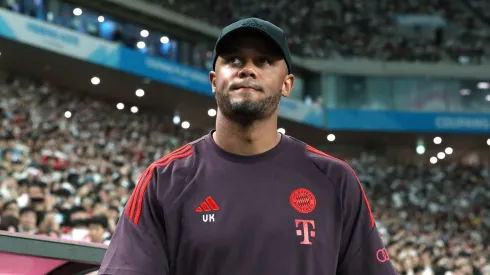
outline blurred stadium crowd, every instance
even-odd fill
[[[454,61],[462,63],[488,63],[490,34],[487,29],[489,25],[488,18],[475,16],[472,10],[465,5],[465,0],[425,0],[397,1],[383,0],[377,1],[361,0],[315,1],[273,1],[267,2],[257,1],[253,2],[238,0],[217,2],[212,0],[200,1],[148,0],[175,11],[217,26],[224,26],[245,16],[252,16],[268,19],[282,27],[287,33],[292,51],[298,55],[309,57],[336,58],[363,58],[394,61],[423,61],[427,62]],[[404,15],[432,16],[441,20],[442,24],[426,23],[431,25],[419,25],[414,28],[404,28],[398,19]],[[486,0],[469,0],[471,6],[483,14],[490,9]]]
[[[125,113],[115,108],[83,96],[70,93],[63,93],[46,85],[19,78],[13,79],[1,73],[0,87],[1,107],[0,148],[0,197],[1,229],[55,236],[72,239],[102,242],[109,238],[122,208],[143,171],[154,160],[169,153],[182,143],[190,141],[186,138],[191,134],[181,135],[171,122],[171,117],[166,121],[159,117],[149,115]],[[61,110],[80,110],[75,117]]]
[[[145,168],[154,160],[196,137],[174,126],[169,118],[162,122],[162,118],[143,113],[133,114],[120,110],[110,104],[66,91],[62,92],[46,84],[1,75],[0,90],[2,117],[0,132],[0,229],[12,231],[53,236],[75,240],[108,243],[119,216],[131,192]],[[488,168],[481,166],[465,166],[457,164],[439,165],[396,165],[375,156],[366,154],[348,161],[358,173],[365,186],[376,216],[379,228],[394,263],[402,274],[490,274],[490,208]],[[65,113],[66,109],[79,110],[76,114]]]
[[[369,59],[387,61],[426,62],[451,62],[463,64],[480,64],[489,62],[490,52],[490,20],[487,12],[489,8],[487,1],[481,0],[428,0],[394,1],[387,0],[373,1],[366,0],[304,1],[248,1],[238,0],[217,2],[210,0],[201,1],[145,0],[217,27],[222,27],[238,19],[249,16],[265,18],[279,25],[287,33],[291,50],[296,55],[315,58]],[[137,42],[142,39],[135,25],[116,20],[116,28],[101,29],[99,15],[87,9],[74,15],[73,4],[60,2],[56,6],[58,10],[55,14],[47,1],[17,0],[0,0],[0,7],[22,13],[107,39],[117,41],[137,49]],[[177,47],[172,44],[172,37],[165,36],[166,49],[162,51],[160,43],[162,35],[156,35],[153,31],[145,39],[146,46],[145,51],[149,54],[160,55],[171,60],[177,59]],[[202,67],[209,67],[212,45],[204,43],[192,44],[192,60],[185,63]]]
[[[117,109],[111,104],[69,91],[61,91],[49,84],[0,73],[0,230],[53,236],[75,240],[108,243],[122,209],[144,169],[153,161],[205,133],[191,133],[173,125],[172,119],[145,113],[134,114]],[[365,0],[252,2],[248,1],[202,1],[148,0],[164,7],[217,26],[222,26],[245,16],[263,17],[278,24],[288,33],[290,46],[295,54],[308,57],[341,58],[365,58],[377,60],[474,63],[487,63],[490,53],[490,5],[485,0],[453,0],[369,1]],[[481,165],[464,165],[459,163],[398,165],[378,156],[362,154],[357,158],[348,160],[364,183],[381,233],[393,262],[400,274],[413,275],[490,275],[490,200],[488,167]],[[446,26],[403,28],[395,23],[399,14],[441,16]],[[32,1],[31,7],[14,0],[0,0],[0,6],[34,16],[32,12],[39,1]],[[79,110],[75,115],[66,110]]]

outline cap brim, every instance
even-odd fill
[[[215,48],[216,53],[214,54],[218,55],[222,52],[223,48],[231,42],[239,35],[245,33],[255,34],[264,38],[265,38],[271,42],[276,47],[281,51],[281,55],[283,56],[285,55],[280,45],[279,44],[270,34],[263,30],[259,28],[253,27],[240,27],[229,32],[222,36],[218,42]]]

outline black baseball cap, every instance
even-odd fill
[[[292,64],[291,55],[289,51],[287,40],[284,31],[280,28],[273,24],[267,21],[261,19],[255,18],[246,18],[233,23],[223,28],[217,40],[213,53],[213,70],[214,70],[217,58],[226,42],[231,36],[245,30],[255,31],[268,39],[276,45],[280,49],[288,68],[288,73],[292,72],[291,68]]]

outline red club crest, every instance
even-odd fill
[[[303,188],[300,188],[293,191],[290,196],[290,202],[294,209],[301,213],[305,213],[304,214],[312,212],[315,209],[316,205],[316,199],[314,195],[311,191],[308,190]]]

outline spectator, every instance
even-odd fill
[[[19,220],[15,216],[11,216],[11,215],[6,214],[2,216],[0,220],[0,230],[5,231],[14,232],[18,232],[18,228]]]
[[[19,208],[17,202],[12,200],[13,201],[8,201],[3,204],[2,212],[3,216],[11,216],[17,218],[19,218]]]
[[[31,207],[24,207],[20,212],[20,216],[19,220],[18,231],[22,233],[36,234],[38,232],[37,225],[37,214],[35,209]]]
[[[95,216],[92,218],[88,220],[90,239],[91,242],[102,243],[108,244],[109,239],[108,241],[110,235],[108,231],[108,220],[106,216],[102,215],[98,216]]]

